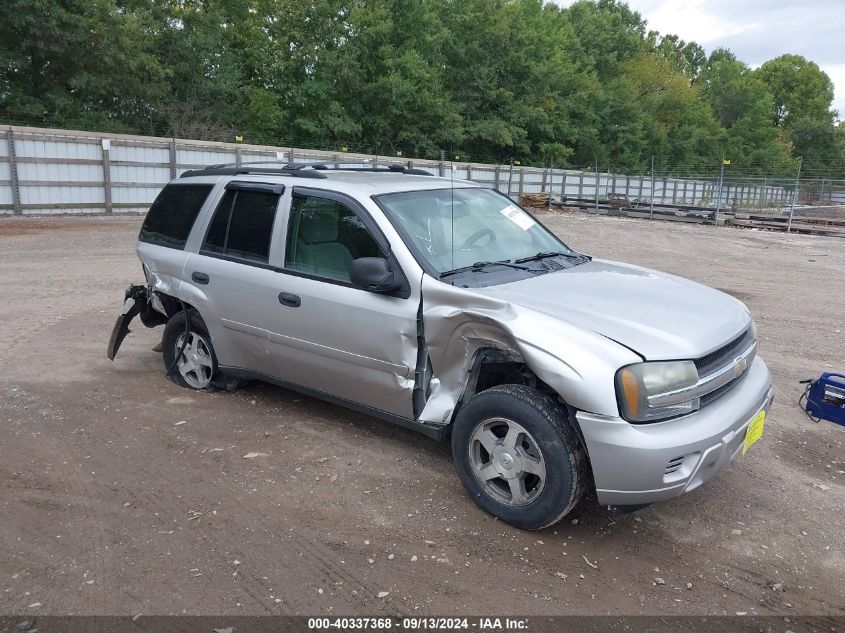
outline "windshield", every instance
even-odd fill
[[[452,189],[424,190],[384,195],[377,197],[383,209],[402,230],[421,256],[440,274],[469,266],[479,262],[512,261],[532,257],[540,253],[574,253],[544,227],[502,194],[483,188],[456,188]]]

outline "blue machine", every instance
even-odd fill
[[[803,406],[807,414],[817,422],[821,419],[825,419],[845,427],[845,375],[836,373],[825,372],[817,379],[806,382],[808,386],[801,398]]]

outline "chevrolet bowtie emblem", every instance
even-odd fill
[[[735,362],[734,373],[735,377],[739,377],[746,370],[747,366],[747,358],[737,357],[734,362]]]

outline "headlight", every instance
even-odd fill
[[[654,421],[682,415],[696,411],[700,405],[699,398],[662,406],[655,406],[649,403],[650,399],[694,386],[699,380],[697,368],[692,361],[672,361],[668,362],[647,362],[630,365],[619,370],[616,375],[616,386],[617,396],[623,416],[627,421],[642,422]]]
[[[758,340],[758,330],[755,322],[752,320],[750,328],[751,330],[751,335],[754,341]]]

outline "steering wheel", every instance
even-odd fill
[[[463,250],[472,248],[473,245],[484,237],[488,235],[490,242],[495,241],[496,237],[495,233],[489,228],[483,228],[478,230],[468,237],[460,247]]]

